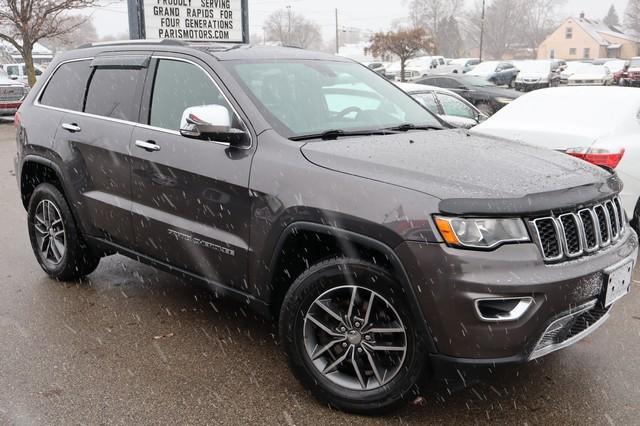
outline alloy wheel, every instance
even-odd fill
[[[336,385],[354,390],[371,390],[379,388],[390,382],[398,373],[402,367],[407,351],[407,337],[405,328],[397,312],[390,302],[378,293],[367,288],[353,285],[332,288],[315,299],[309,308],[304,319],[304,342],[307,354],[312,363],[321,374]]]
[[[35,235],[39,253],[43,261],[52,265],[58,265],[64,257],[66,250],[66,236],[65,229],[61,214],[57,206],[50,200],[45,199],[40,202],[36,208],[34,219],[34,223]]]

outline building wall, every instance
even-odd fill
[[[557,28],[538,48],[538,59],[550,59],[552,48],[555,52],[555,58],[569,60],[578,60],[584,58],[584,49],[590,49],[590,58],[606,57],[606,49],[600,46],[598,42],[577,23],[571,17]],[[566,28],[572,28],[572,39],[566,39]],[[575,49],[574,53],[571,49]]]
[[[638,43],[633,42],[625,39],[612,36],[608,35],[602,35],[606,40],[613,44],[621,44],[620,52],[618,57],[622,59],[630,59],[637,56],[640,56],[640,52],[638,48]]]

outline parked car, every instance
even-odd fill
[[[438,116],[447,123],[455,127],[466,128],[470,128],[487,119],[487,116],[481,112],[474,106],[456,93],[439,87],[408,83],[396,83],[399,87],[419,102],[430,111]]]
[[[520,71],[515,80],[515,89],[521,91],[529,91],[542,88],[555,87],[560,85],[560,75],[552,62],[543,60],[539,61],[532,60],[519,62],[517,66]]]
[[[11,79],[16,80],[28,85],[28,77],[25,63],[13,63],[3,65],[3,67],[6,72]],[[34,65],[36,79],[39,78],[43,71],[44,70],[37,65]]]
[[[613,76],[607,67],[603,65],[588,65],[578,69],[568,80],[568,86],[607,86],[613,84]]]
[[[513,87],[514,82],[519,71],[512,63],[497,61],[487,61],[479,64],[470,71],[466,73],[471,76],[481,77],[497,85],[503,85]]]
[[[622,73],[618,80],[620,85],[625,86],[629,86],[640,87],[640,57],[636,57],[632,59],[628,63],[624,68]]]
[[[572,61],[567,63],[566,67],[560,72],[560,80],[561,84],[568,84],[569,78],[575,73],[581,69],[591,65],[584,62],[578,61]]]
[[[386,76],[386,71],[388,64],[387,64],[383,62],[372,62],[367,64],[366,65],[366,66],[382,76]]]
[[[484,114],[488,117],[521,95],[520,93],[514,90],[499,87],[492,83],[481,77],[477,77],[467,74],[462,76],[460,75],[435,76],[428,77],[417,80],[415,83],[439,87],[451,90],[459,95],[468,101]]]
[[[416,396],[416,384],[440,371],[443,364],[495,364],[530,361],[574,343],[599,328],[618,299],[626,295],[638,249],[637,237],[619,214],[617,175],[561,153],[493,138],[470,135],[465,129],[440,130],[444,124],[392,83],[351,60],[327,54],[280,47],[172,42],[111,43],[59,53],[30,93],[16,117],[17,154],[15,168],[34,255],[44,271],[55,280],[71,280],[92,273],[103,256],[120,253],[212,288],[218,295],[231,297],[278,322],[280,341],[296,378],[320,400],[339,409],[367,414],[385,412]],[[583,252],[579,238],[585,228],[599,238]],[[573,218],[582,211],[607,220],[585,224]]]
[[[445,65],[444,57],[440,56],[425,56],[421,57],[418,57],[405,61],[404,80],[407,81],[412,81],[432,74],[436,71],[438,67]],[[387,70],[387,74],[392,80],[401,81],[400,71],[401,72],[400,62],[398,61],[392,64]]]
[[[468,72],[474,68],[480,61],[476,58],[461,58],[457,59],[453,59],[445,65],[438,67],[434,74],[464,74]]]
[[[638,119],[640,112],[640,98],[635,89],[592,87],[568,87],[555,90],[537,91],[520,98],[480,125],[472,130],[479,134],[488,135],[526,142],[537,146],[566,152],[590,162],[596,165],[614,169],[624,183],[621,199],[628,217],[633,219],[634,225],[639,232],[640,196],[640,148],[637,142],[640,138],[640,123]]]
[[[0,115],[13,115],[17,111],[28,92],[28,88],[25,84],[10,78],[4,70],[0,68]]]

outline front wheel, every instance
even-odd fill
[[[400,285],[387,271],[369,263],[354,259],[336,258],[316,264],[300,276],[289,289],[282,305],[280,317],[280,335],[291,367],[301,383],[319,399],[331,406],[345,411],[367,414],[378,414],[393,410],[415,394],[416,385],[426,372],[427,358],[424,339],[418,332],[417,322],[412,317]]]
[[[100,258],[92,253],[86,245],[76,225],[65,197],[56,187],[47,183],[39,185],[34,191],[28,204],[28,230],[33,251],[42,269],[51,277],[62,281],[73,280],[80,278],[92,272],[97,268]]]

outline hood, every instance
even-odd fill
[[[598,80],[604,80],[610,77],[604,74],[586,73],[576,73],[569,77],[570,80],[583,80],[587,79]]]
[[[463,130],[433,130],[390,135],[347,138],[307,143],[301,149],[304,156],[311,162],[321,167],[418,191],[441,199],[456,198],[494,199],[499,198],[520,198],[529,195],[593,184],[606,180],[609,174],[603,170],[564,154],[502,139],[471,135]]]

